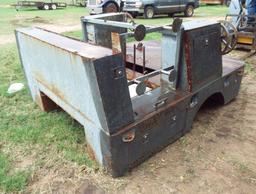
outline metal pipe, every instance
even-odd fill
[[[133,78],[135,78],[136,62],[136,45],[134,43],[133,55],[134,53],[133,57],[134,56],[133,60],[134,58],[133,63]]]
[[[83,19],[83,21],[87,23],[91,23],[105,25],[115,27],[125,28],[130,29],[134,29],[132,30],[137,29],[135,28],[139,25],[132,23],[120,22],[116,21],[112,21],[100,19]]]
[[[149,33],[157,32],[165,29],[167,28],[163,26],[157,27],[152,27],[146,26],[147,29],[146,30],[147,35]],[[133,37],[134,36],[134,32],[124,32],[126,33],[121,33],[120,36],[129,37]]]
[[[145,75],[145,64],[146,66],[145,62],[146,64],[145,59],[145,46],[142,47],[143,55],[143,75]]]

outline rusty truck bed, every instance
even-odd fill
[[[144,44],[146,53],[145,58],[146,58],[145,63],[146,68],[148,68],[153,70],[160,69],[161,67],[161,43],[160,41],[156,41],[152,40],[154,41],[146,41],[142,43]],[[225,55],[225,56],[222,57],[223,63],[222,76],[224,76],[232,72],[237,69],[241,68],[243,65],[242,61],[237,60]],[[126,62],[133,64],[134,62],[133,51],[134,53],[134,43],[132,42],[127,44],[126,51]],[[143,55],[142,50],[136,49],[136,63],[137,65],[142,67],[143,65]],[[137,72],[136,76],[141,75],[143,75]],[[131,73],[130,69],[129,72]]]

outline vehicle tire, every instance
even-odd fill
[[[150,6],[147,6],[144,11],[144,16],[146,19],[150,19],[154,17],[155,13],[154,7]]]
[[[118,7],[113,3],[109,3],[105,5],[103,9],[104,14],[105,13],[109,13],[118,12]]]
[[[175,13],[169,13],[168,15],[169,17],[173,17]]]
[[[44,4],[43,7],[44,10],[49,10],[50,8],[48,4]]]
[[[79,7],[86,7],[86,2],[78,4],[81,6]]]
[[[129,14],[134,18],[136,18],[138,15],[138,13],[134,12],[130,12]]]
[[[194,13],[194,6],[192,5],[187,5],[186,10],[185,8],[184,15],[187,17],[192,17]]]
[[[56,4],[52,4],[51,7],[52,10],[56,10],[57,9],[57,5]]]

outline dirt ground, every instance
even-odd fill
[[[61,25],[49,24],[41,23],[37,23],[32,26],[35,26],[46,29],[50,31],[57,32],[57,33],[61,33],[69,31],[75,31],[81,29],[81,24],[69,24]],[[2,45],[15,42],[15,37],[14,32],[13,34],[7,35],[0,35],[0,45]]]
[[[194,122],[191,132],[187,134],[179,140],[167,147],[133,170],[124,177],[116,179],[112,178],[102,170],[89,170],[85,167],[79,167],[73,164],[57,160],[56,157],[51,157],[51,149],[47,154],[48,161],[35,171],[27,188],[23,193],[95,193],[99,194],[106,193],[115,193],[136,194],[143,193],[152,194],[159,193],[163,194],[174,193],[222,193],[253,194],[256,190],[256,78],[254,73],[247,73],[243,79],[240,92],[237,98],[230,103],[222,107],[208,107],[201,109]],[[37,157],[46,157],[43,153],[42,155],[29,155],[20,159],[16,168],[24,168],[32,164]],[[80,29],[80,25],[70,26],[65,27],[61,26],[41,24],[41,27],[45,27],[50,30],[61,32]],[[14,37],[10,36],[6,37],[0,36],[0,44],[6,44],[7,38],[9,42],[14,42]],[[243,58],[245,54],[243,51],[236,51],[233,55],[238,58]],[[249,59],[256,67],[255,56]],[[30,147],[32,150],[41,148]]]

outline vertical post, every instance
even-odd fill
[[[145,62],[146,64],[145,59],[145,46],[142,47],[143,51],[143,76],[145,73]]]
[[[254,29],[253,34],[252,48],[251,51],[252,51],[256,52],[256,29]]]
[[[133,52],[134,50],[133,55],[134,53],[133,57],[134,55],[133,66],[133,78],[135,78],[136,62],[136,46],[134,43],[134,48]]]

